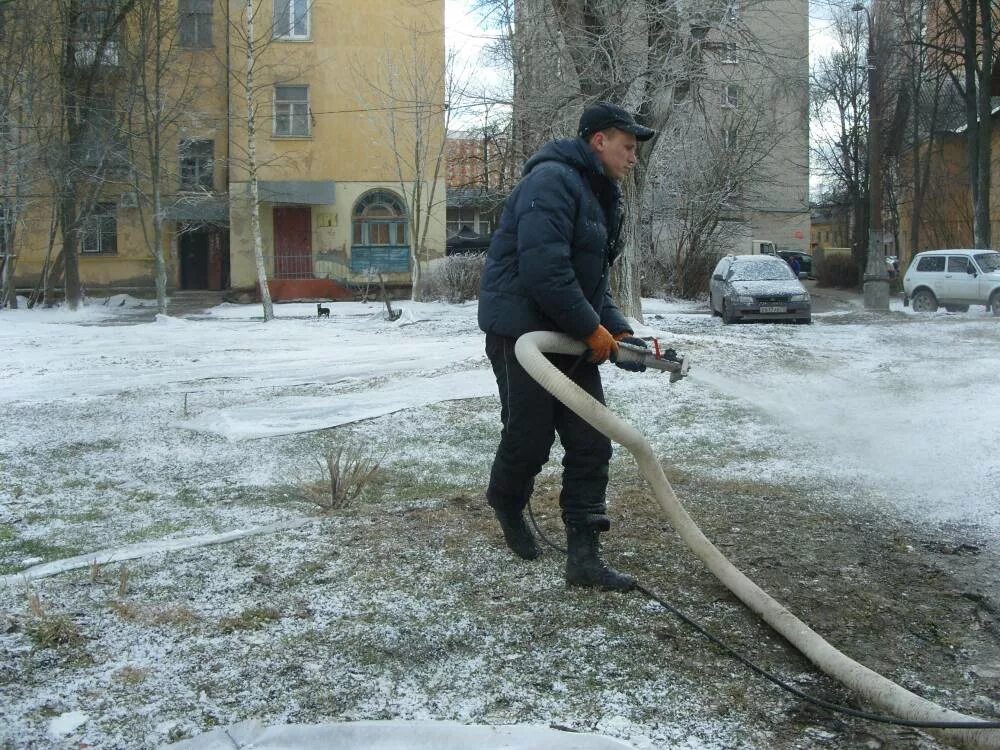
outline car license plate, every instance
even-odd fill
[[[763,314],[767,314],[786,313],[786,306],[761,306],[759,311]]]

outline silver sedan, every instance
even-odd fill
[[[722,258],[714,269],[710,283],[710,307],[713,315],[720,315],[726,324],[742,320],[793,320],[798,323],[811,323],[811,301],[809,295],[787,263],[781,258],[768,255],[733,255]]]

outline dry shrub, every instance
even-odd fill
[[[318,462],[322,476],[322,480],[307,486],[307,496],[323,510],[328,512],[341,509],[352,503],[360,494],[379,469],[380,463],[369,454],[363,454],[355,448],[346,448],[338,447],[332,449]]]
[[[817,285],[823,287],[849,288],[858,286],[858,270],[852,255],[845,253],[834,253],[832,254],[825,254],[816,271]]]
[[[46,615],[34,618],[27,623],[25,631],[33,643],[36,649],[44,649],[57,648],[63,646],[78,646],[86,641],[75,622],[66,615]]]
[[[432,300],[439,300],[451,303],[461,303],[478,298],[480,283],[485,264],[486,253],[452,255],[435,262],[429,270],[424,286],[424,298]]]

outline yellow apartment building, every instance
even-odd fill
[[[919,211],[919,239],[915,246],[913,235],[914,196],[911,183],[907,181],[900,188],[897,200],[899,219],[900,257],[901,267],[905,268],[915,253],[925,250],[973,247],[972,198],[968,172],[968,160],[964,127],[955,131],[938,133],[930,147],[926,142],[918,145],[920,157],[929,169],[927,192]],[[997,114],[993,115],[992,133],[993,165],[989,212],[992,236],[995,243],[1000,234],[1000,192],[996,188],[1000,174],[997,161],[1000,154],[1000,131]],[[912,152],[903,153],[901,173],[907,175],[912,173]]]
[[[444,150],[444,1],[435,0],[252,0],[255,60],[252,99],[262,241],[269,282],[275,297],[328,297],[381,271],[388,283],[407,285],[411,277],[411,205],[415,178],[421,176],[421,207],[427,230],[419,255],[422,263],[445,254],[445,169],[435,181],[433,159]],[[246,0],[170,0],[161,4],[161,21],[166,29],[161,55],[170,61],[164,78],[166,107],[176,112],[162,132],[160,192],[168,289],[254,289],[257,283],[250,219]],[[79,271],[83,289],[153,290],[155,264],[147,242],[152,233],[152,190],[141,158],[132,153],[130,164],[105,170],[93,208],[79,230]],[[21,201],[9,254],[16,254],[15,287],[32,289],[61,245],[53,204],[55,193],[42,174],[34,174],[29,197]],[[119,93],[128,77],[128,47],[138,33],[132,20],[105,53],[103,89],[113,104],[106,110],[119,116],[126,107],[127,132],[137,132],[137,108]],[[427,162],[414,164],[413,153],[426,153]],[[84,6],[107,9],[95,0],[82,0]]]

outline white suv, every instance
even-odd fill
[[[1000,316],[1000,252],[989,250],[958,249],[928,251],[917,254],[909,265],[903,281],[905,295],[904,306],[911,301],[915,312],[934,312],[941,304],[950,312],[965,312],[970,304],[985,305],[996,316]]]

